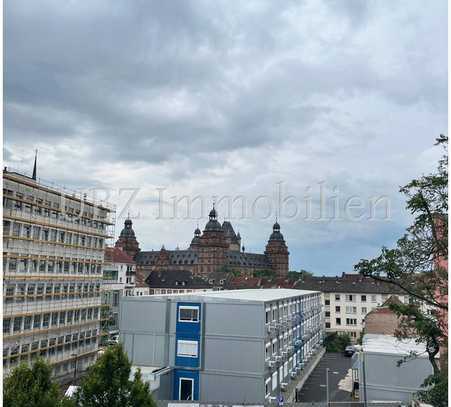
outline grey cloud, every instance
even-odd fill
[[[340,185],[345,195],[388,193],[400,215],[402,199],[397,193],[398,186],[416,175],[420,165],[412,159],[429,149],[437,133],[445,131],[447,119],[446,1],[434,1],[425,8],[422,1],[397,2],[357,1],[304,1],[268,2],[192,1],[75,2],[10,0],[5,3],[5,134],[4,158],[8,165],[29,166],[35,146],[40,148],[40,171],[48,178],[73,187],[97,186],[117,189],[117,185],[139,187],[151,192],[135,202],[143,213],[153,213],[155,185],[168,186],[172,193],[209,195],[234,192],[252,196],[271,192],[272,185],[282,179],[291,191],[298,191],[322,179]],[[286,225],[286,235],[293,243],[293,264],[321,264],[318,245],[308,254],[301,250],[308,240],[298,236],[297,225]],[[335,257],[353,235],[361,232],[357,224],[328,229],[312,224],[306,229],[326,243],[326,232],[338,239]],[[147,219],[136,225],[147,245],[155,245],[155,235],[171,244],[171,227]],[[374,227],[367,232],[373,243],[362,243],[362,252],[389,241],[407,220],[401,215],[384,234]],[[250,221],[242,226],[251,247],[260,247],[268,233],[268,225]],[[182,232],[190,238],[193,227],[186,222]],[[343,261],[352,262],[350,252]]]

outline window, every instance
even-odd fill
[[[371,301],[375,303],[376,301],[377,303],[377,300],[376,295],[372,295],[371,297]]]
[[[336,325],[341,325],[341,318],[336,318]]]
[[[15,319],[14,317],[13,332],[19,332],[21,330],[22,324],[22,317],[16,317]]]
[[[24,330],[30,330],[32,325],[32,316],[26,316],[24,319]]]
[[[193,400],[194,392],[194,379],[188,378],[180,378],[179,387],[179,400]]]
[[[11,320],[10,318],[7,318],[3,319],[3,334],[9,334],[10,332],[11,324]]]
[[[325,300],[325,304],[326,306],[330,305],[330,300],[326,299],[328,300]]]
[[[184,357],[198,358],[198,343],[197,341],[183,340],[178,340],[177,343],[177,356]]]
[[[367,311],[367,308],[366,307],[362,307],[361,311],[363,315],[364,313],[366,316]]]
[[[199,307],[197,306],[180,306],[179,309],[179,322],[198,322],[199,320]]]
[[[271,378],[268,378],[265,382],[265,396],[269,396],[270,394],[270,386]]]
[[[33,328],[38,329],[40,329],[41,325],[41,315],[37,314],[39,315],[34,315]]]
[[[353,306],[346,306],[346,313],[349,314],[356,314],[357,312],[357,307]]]
[[[357,325],[357,321],[356,319],[348,318],[346,320],[346,324],[349,325]]]
[[[48,313],[43,315],[43,319],[42,324],[43,328],[47,328],[49,327],[50,319],[50,314]]]
[[[330,317],[330,311],[326,311],[325,313],[325,317]]]
[[[353,302],[354,300],[354,295],[351,295],[347,294],[346,297],[346,301],[349,302]]]
[[[331,327],[330,322],[326,322],[325,325],[326,328],[330,328]]]
[[[366,302],[366,295],[361,295],[361,302]]]
[[[341,310],[340,306],[336,306],[335,308],[335,312],[338,313],[342,312],[341,311]]]
[[[272,378],[272,389],[274,392],[277,388],[278,382],[277,375],[277,371],[273,373]]]

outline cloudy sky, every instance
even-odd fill
[[[229,218],[241,234],[247,251],[263,251],[277,215],[291,254],[291,269],[331,275],[349,272],[360,258],[376,255],[381,245],[392,245],[409,222],[398,188],[414,177],[433,169],[441,152],[433,145],[435,137],[447,130],[447,1],[367,1],[362,0],[298,1],[111,1],[9,0],[5,2],[4,164],[30,172],[35,148],[39,149],[39,176],[70,188],[96,191],[118,205],[116,235],[122,227],[124,212],[130,211],[142,249],[186,247],[198,222],[202,229],[213,199],[217,201],[220,219]]]

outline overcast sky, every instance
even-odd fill
[[[4,164],[30,172],[35,148],[39,149],[38,176],[71,188],[108,190],[109,199],[118,205],[116,235],[122,229],[124,206],[132,195],[130,211],[142,250],[188,246],[198,221],[202,229],[212,202],[217,197],[220,220],[230,219],[242,236],[246,251],[263,251],[277,215],[290,251],[290,269],[333,275],[351,271],[360,258],[376,256],[382,245],[393,245],[409,222],[398,186],[434,168],[441,152],[433,145],[435,137],[447,131],[447,1],[332,1],[114,1],[6,0],[5,5]],[[172,200],[173,196],[193,199],[192,213],[186,216],[186,200],[182,199],[174,218]],[[225,203],[236,198],[230,212]]]

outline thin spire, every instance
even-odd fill
[[[35,156],[33,170],[32,179],[35,180],[36,180],[37,176],[37,155],[38,151],[36,148],[35,152]]]

